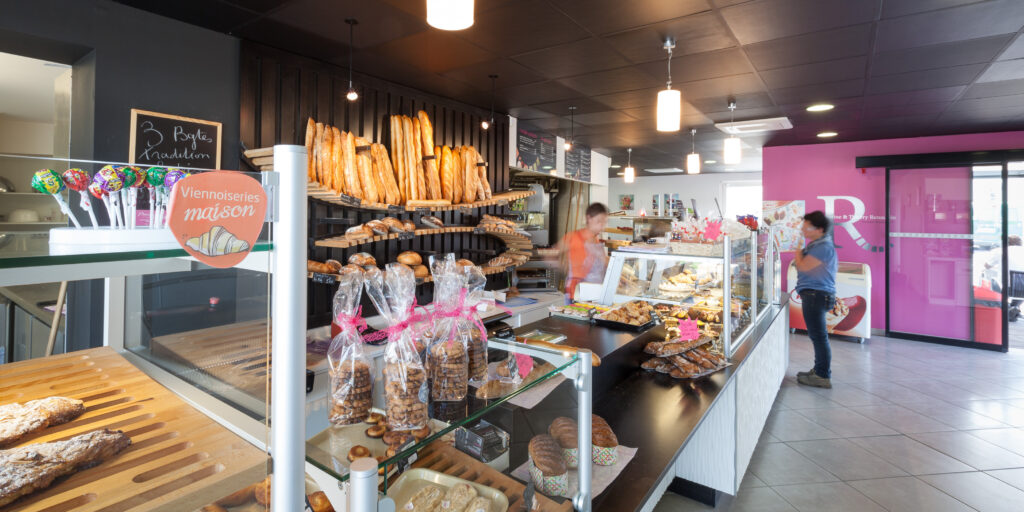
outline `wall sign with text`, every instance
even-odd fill
[[[175,167],[182,167],[206,169],[220,169],[222,144],[222,123],[141,110],[132,108],[131,113],[130,148],[129,163]]]

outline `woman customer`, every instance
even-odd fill
[[[802,311],[808,333],[813,345],[815,357],[814,366],[811,371],[797,373],[798,384],[831,389],[831,353],[826,322],[826,314],[836,305],[835,282],[837,270],[837,258],[834,244],[829,230],[831,222],[821,211],[814,211],[803,216],[802,233],[806,240],[805,248],[796,252],[794,262],[798,275],[796,290],[802,300]]]
[[[576,288],[581,282],[596,283],[603,282],[608,259],[604,245],[598,238],[607,225],[608,209],[602,203],[592,203],[585,211],[586,223],[584,228],[567,234],[558,245],[559,253],[563,271],[566,278],[565,287],[566,305],[574,301]]]

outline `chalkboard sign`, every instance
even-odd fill
[[[129,163],[173,167],[184,167],[206,169],[219,169],[221,161],[222,123],[147,111],[132,108],[131,115],[130,148]]]
[[[556,147],[553,137],[538,133],[526,128],[518,128],[516,148],[517,153],[516,166],[524,169],[545,172],[554,168],[556,161]]]
[[[591,149],[587,146],[577,144],[570,150],[565,153],[565,175],[572,178],[589,182],[591,177]]]

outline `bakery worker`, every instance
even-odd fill
[[[600,203],[593,203],[588,206],[585,213],[586,223],[583,228],[567,234],[558,245],[560,259],[563,272],[566,277],[565,290],[567,304],[571,303],[574,299],[577,286],[582,282],[595,283],[603,282],[608,260],[604,245],[598,238],[607,225],[608,210],[606,206]]]
[[[836,304],[836,290],[837,258],[834,244],[829,230],[831,222],[821,211],[815,211],[804,215],[801,231],[806,240],[806,246],[801,250],[795,252],[794,263],[798,276],[795,288],[801,299],[803,316],[814,350],[814,368],[810,371],[797,373],[798,383],[814,387],[831,388],[831,353],[826,322],[826,315]]]

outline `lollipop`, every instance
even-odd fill
[[[88,192],[94,197],[102,202],[108,214],[108,218],[110,219],[112,228],[117,226],[117,218],[113,213],[108,193],[102,189],[102,188],[98,183],[94,182],[88,186]]]
[[[188,173],[179,169],[169,169],[165,177],[164,186],[168,189],[173,190],[174,185],[179,181],[184,178],[189,176]]]
[[[157,167],[150,167],[145,171],[146,177],[146,183],[148,188],[149,194],[151,212],[150,221],[150,227],[160,227],[160,211],[162,204],[162,196],[161,192],[167,171],[165,168]]]
[[[67,188],[77,191],[80,196],[80,207],[87,212],[94,227],[100,226],[97,221],[89,199],[88,188],[91,182],[90,176],[81,169],[77,168],[66,169],[62,176]]]
[[[129,229],[135,229],[135,217],[137,198],[137,188],[139,185],[139,175],[141,168],[133,166],[125,166],[120,169],[124,176],[124,185],[120,192],[125,204],[125,213]]]
[[[121,211],[118,192],[123,188],[125,173],[120,170],[119,166],[110,165],[106,165],[97,172],[93,179],[94,183],[99,185],[102,190],[108,194],[111,205],[113,224],[115,225],[126,226]]]
[[[81,227],[77,219],[72,213],[68,205],[60,193],[65,189],[65,185],[58,173],[50,169],[44,169],[36,172],[32,179],[31,184],[34,189],[41,193],[50,194],[58,203],[62,212],[69,216],[76,227]]]

